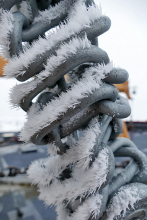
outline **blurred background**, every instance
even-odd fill
[[[102,7],[103,14],[109,16],[112,23],[109,31],[99,37],[99,47],[106,51],[109,57],[113,62],[114,66],[123,68],[127,70],[129,74],[129,81],[118,88],[121,91],[122,95],[129,99],[132,110],[131,116],[125,119],[124,127],[122,135],[133,140],[139,148],[145,153],[147,153],[147,80],[147,21],[147,15],[146,11],[147,7],[147,0],[110,0],[95,0],[96,4]],[[26,177],[26,172],[27,168],[32,161],[39,158],[43,158],[47,156],[47,150],[48,146],[40,146],[38,147],[32,144],[24,144],[19,141],[19,133],[26,119],[25,113],[20,109],[14,109],[9,102],[9,94],[12,87],[17,83],[15,79],[7,79],[4,77],[0,77],[0,143],[0,219],[5,220],[23,219],[26,220],[53,220],[57,218],[53,208],[45,207],[42,201],[39,201],[37,197],[38,193],[36,187],[32,187],[30,182]],[[125,158],[125,162],[122,162],[123,158],[117,161],[117,166],[123,168],[129,159],[130,158]],[[0,72],[5,61],[0,58]]]

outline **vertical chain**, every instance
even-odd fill
[[[56,0],[28,0],[24,1],[18,0],[0,0],[0,26],[1,30],[0,43],[3,54],[9,61],[5,68],[5,72],[8,78],[14,77],[22,83],[17,85],[13,88],[10,96],[12,104],[16,107],[20,107],[27,113],[28,119],[21,132],[21,140],[39,145],[49,144],[50,157],[44,160],[40,159],[31,164],[28,171],[29,177],[33,183],[38,184],[41,199],[45,201],[46,205],[57,205],[58,220],[120,219],[131,219],[136,218],[145,219],[146,213],[146,206],[147,188],[145,184],[147,180],[147,158],[131,141],[124,138],[117,138],[123,128],[121,119],[127,117],[131,112],[130,107],[126,99],[120,96],[114,84],[120,84],[128,81],[128,74],[126,70],[119,68],[114,68],[106,52],[99,47],[97,37],[108,31],[111,25],[110,19],[102,14],[101,7],[97,7],[92,0],[66,0],[62,1]],[[128,156],[133,158],[123,171],[116,176],[115,157]]]

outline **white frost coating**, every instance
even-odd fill
[[[84,28],[88,27],[95,21],[102,16],[102,12],[101,11],[98,7],[94,6],[89,7],[87,11],[84,3],[80,3],[78,10],[80,10],[80,13],[75,13],[73,17],[68,21],[66,25],[64,23],[60,25],[60,28],[57,28],[56,31],[50,34],[49,35],[47,39],[43,39],[41,38],[37,41],[33,43],[31,47],[30,47],[23,52],[25,53],[20,54],[19,58],[15,57],[5,66],[5,74],[9,77],[16,77],[20,75],[24,74],[23,69],[27,68],[40,53],[40,55],[44,52],[51,49],[52,48],[60,42],[62,42],[67,39],[74,35],[78,34]]]
[[[0,12],[0,32],[1,30],[0,37],[0,42],[1,52],[4,58],[9,59],[10,59],[9,48],[10,50],[9,46],[10,44],[10,39],[9,39],[11,34],[13,31],[13,23],[14,21],[12,13],[8,11],[4,10],[1,7]]]
[[[82,39],[78,38],[74,38],[67,43],[62,44],[62,45],[56,52],[56,56],[53,56],[47,60],[47,64],[45,65],[45,69],[50,72],[53,72],[56,68],[67,60],[71,55],[75,55],[79,50],[86,49],[90,48],[91,44],[89,40],[88,40],[86,35],[85,34],[85,38]],[[46,70],[45,73],[43,72],[39,74],[39,78],[49,77],[48,76],[48,72],[46,77]]]
[[[62,14],[68,13],[71,6],[75,0],[66,0],[62,1],[55,5],[55,7],[48,7],[50,8],[43,11],[40,11],[39,14],[39,16],[35,17],[34,21],[32,22],[34,23],[41,22],[50,23],[51,21],[52,20],[58,17]]]
[[[91,120],[91,122],[89,126],[89,129],[86,129],[83,134],[83,135],[76,145],[76,147],[74,146],[71,151],[69,156],[70,156],[74,155],[74,159],[75,161],[77,157],[77,163],[76,161],[75,167],[76,169],[87,170],[89,166],[89,162],[90,164],[92,154],[91,151],[96,143],[96,141],[98,137],[101,133],[99,121],[98,121],[96,117],[95,119]]]
[[[58,205],[56,209],[58,215],[57,220],[87,220],[91,215],[94,219],[95,218],[99,215],[101,206],[101,202],[103,198],[103,196],[99,194],[98,194],[90,196],[88,199],[85,200],[83,204],[78,207],[74,213],[70,216],[68,212],[68,209],[66,209],[66,206],[62,204],[63,205]]]
[[[57,154],[57,151],[60,151],[59,147],[56,145],[54,144],[56,143],[50,143],[48,151],[48,154],[50,154],[50,156],[53,156]],[[38,160],[37,162],[39,162]]]
[[[89,108],[83,109],[83,110],[79,112],[67,121],[65,125],[64,123],[63,126],[65,130],[68,129],[69,126],[73,125],[78,121],[79,121],[82,116],[89,112],[90,108],[88,107]]]
[[[36,79],[32,80],[32,81],[21,84],[16,84],[16,86],[11,89],[10,98],[10,100],[13,105],[18,107],[20,104],[21,100],[23,100],[23,98],[33,90],[39,82],[39,80],[37,79]]]
[[[81,169],[72,168],[74,169],[74,173],[72,177],[61,182],[57,179],[54,180],[51,185],[45,186],[40,185],[42,184],[38,184],[39,188],[40,196],[38,197],[42,200],[44,200],[47,205],[49,205],[53,204],[58,205],[62,203],[65,199],[69,199],[67,200],[73,202],[78,196],[83,197],[89,191],[89,195],[94,193],[96,189],[100,188],[101,186],[106,180],[108,174],[109,168],[109,153],[107,148],[105,148],[100,151],[97,158],[95,160],[92,165],[88,170],[84,171]],[[39,171],[37,167],[36,166],[37,174],[35,174],[39,176]],[[46,172],[44,175],[44,180],[46,180]],[[75,172],[76,170],[76,174],[75,176]]]
[[[62,204],[57,206],[56,210],[57,212],[57,220],[87,220],[92,214],[93,219],[97,217],[99,215],[101,206],[101,201],[103,197],[103,196],[99,194],[91,196],[87,199],[86,200],[83,204],[78,207],[74,213],[70,216],[70,214],[66,208],[66,206]]]
[[[32,105],[28,113],[29,120],[25,123],[24,127],[21,133],[21,140],[25,141],[29,141],[32,135],[36,134],[38,132],[43,128],[50,125],[53,121],[54,121],[61,115],[65,113],[68,109],[73,108],[79,103],[81,99],[87,96],[97,89],[99,89],[101,84],[101,79],[105,77],[105,74],[111,71],[112,69],[112,63],[110,63],[106,65],[102,64],[98,64],[97,66],[93,67],[87,68],[84,74],[83,73],[83,78],[72,86],[70,90],[69,89],[67,93],[62,92],[60,96],[53,100],[48,104],[47,104],[41,112],[36,111],[36,105]]]
[[[63,44],[60,47],[56,52],[56,56],[53,56],[48,59],[45,68],[46,69],[39,74],[38,74],[34,80],[21,84],[15,86],[12,90],[12,92],[10,96],[11,103],[16,106],[20,106],[19,105],[22,99],[26,96],[33,90],[41,83],[43,79],[47,78],[51,75],[53,74],[53,73],[56,69],[58,67],[67,60],[73,55],[77,53],[79,51],[83,49],[89,48],[90,46],[91,45],[86,36],[85,37],[84,39],[75,38],[69,41],[69,43]]]
[[[28,20],[32,21],[33,16],[32,13],[31,7],[29,2],[25,0],[26,1],[22,1],[20,4],[20,6],[19,11],[26,16]]]
[[[88,169],[90,161],[91,161],[91,155],[92,155],[91,151],[96,143],[96,139],[99,135],[101,133],[100,128],[100,126],[98,121],[95,117],[91,122],[88,129],[85,129],[83,135],[80,140],[76,143],[74,145],[73,141],[74,142],[70,137],[70,144],[69,142],[70,149],[64,154],[59,156],[59,155],[53,156],[55,157],[51,157],[46,160],[39,160],[32,162],[32,163],[29,168],[28,173],[30,179],[36,184],[42,185],[43,186],[47,186],[49,182],[60,175],[65,168],[69,165],[74,164],[76,169],[84,170],[83,171]],[[58,149],[54,143],[52,143],[49,148],[49,152],[51,152],[52,156],[55,155],[55,154]],[[36,175],[36,170],[40,171],[39,172],[39,176]]]
[[[11,13],[13,13],[17,11],[18,11],[18,9],[16,5],[14,5],[10,10]]]
[[[123,210],[123,218],[125,215],[126,211],[129,207],[130,205],[133,209],[134,208],[134,204],[139,200],[142,199],[142,193],[140,193],[141,189],[133,185],[131,186],[124,186],[119,189],[118,193],[114,196],[110,202],[110,204],[107,209],[106,211],[107,213],[107,220],[111,220],[120,215]]]
[[[57,216],[57,220],[66,220],[69,214],[68,208],[67,210],[66,207],[64,204],[61,204],[56,207]]]
[[[93,220],[94,219],[99,215],[101,206],[101,201],[103,197],[102,195],[98,194],[96,195],[94,195],[90,197],[80,206],[78,208],[71,216],[69,216],[65,219],[63,220],[88,220],[92,213]]]

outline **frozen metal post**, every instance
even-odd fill
[[[22,108],[28,114],[28,119],[21,132],[21,140],[39,145],[48,144],[50,156],[46,159],[33,162],[28,171],[29,177],[33,183],[38,184],[41,199],[45,201],[46,205],[57,205],[58,220],[86,220],[123,219],[127,220],[134,219],[146,219],[147,197],[147,188],[145,184],[147,180],[147,158],[130,140],[123,138],[117,138],[122,129],[122,119],[128,116],[131,111],[127,100],[120,96],[114,84],[121,84],[128,80],[128,73],[123,69],[114,68],[106,52],[99,48],[97,37],[108,31],[111,25],[110,19],[102,14],[102,10],[91,0],[0,0],[0,43],[4,57],[10,61],[5,68],[5,73],[8,78],[15,77],[22,83],[15,86],[11,94],[11,101],[14,106]],[[123,171],[115,176],[115,157],[127,156],[133,158]]]

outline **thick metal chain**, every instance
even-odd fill
[[[0,0],[0,23],[1,31],[0,42],[3,55],[10,60],[4,71],[8,77],[16,77],[19,81],[24,82],[14,87],[11,96],[11,100],[14,106],[19,106],[27,112],[28,118],[21,133],[21,140],[30,141],[38,145],[50,144],[49,148],[50,158],[33,162],[28,171],[30,179],[39,186],[40,198],[44,200],[47,205],[57,205],[58,220],[77,219],[81,220],[100,219],[146,219],[147,193],[147,188],[145,184],[147,180],[147,158],[130,140],[123,138],[117,138],[123,128],[121,118],[127,117],[131,111],[127,100],[120,96],[114,84],[124,83],[128,78],[128,74],[124,69],[114,68],[106,52],[98,47],[97,38],[110,28],[111,22],[109,18],[102,15],[101,9],[96,6],[92,0],[66,0],[62,1],[56,0],[29,0],[25,1],[19,0]],[[131,161],[123,171],[115,176],[115,157],[123,157],[132,157]],[[65,75],[69,79],[65,81]],[[56,30],[51,30],[56,26]],[[37,100],[33,100],[37,96]]]

